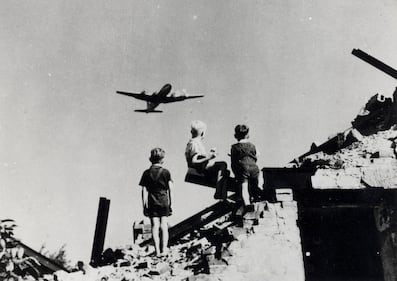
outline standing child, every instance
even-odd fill
[[[139,184],[142,188],[142,197],[145,216],[149,217],[151,221],[153,239],[157,256],[165,255],[167,251],[168,237],[168,224],[167,217],[171,215],[172,212],[171,207],[171,197],[172,181],[170,173],[168,170],[162,167],[165,151],[161,148],[155,148],[151,150],[151,154],[149,159],[152,164],[150,168],[146,170],[143,174]]]
[[[239,184],[241,188],[241,194],[244,205],[247,206],[251,204],[250,197],[256,197],[257,195],[258,187],[259,169],[256,163],[257,161],[257,154],[255,145],[248,141],[249,135],[249,130],[248,126],[244,125],[237,125],[235,128],[235,133],[234,135],[238,142],[232,145],[231,150],[231,167],[236,179]]]

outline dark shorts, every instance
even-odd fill
[[[170,216],[171,214],[170,199],[168,193],[157,193],[155,194],[149,194],[148,203],[148,208],[147,212],[149,217],[155,217]]]
[[[259,173],[260,172],[258,166],[257,167],[256,163],[240,163],[234,170],[235,176],[237,181],[241,182],[247,180],[247,179],[251,181],[258,181]]]
[[[167,217],[171,215],[172,214],[171,207],[169,206],[149,206],[148,211],[148,217],[162,217],[167,216]]]

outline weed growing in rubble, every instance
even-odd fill
[[[71,270],[74,268],[71,266],[71,262],[67,257],[66,248],[66,244],[64,244],[57,250],[53,252],[50,252],[50,251],[46,249],[46,245],[44,244],[40,247],[39,253],[47,257],[59,265],[60,265],[69,270]]]
[[[40,273],[38,269],[40,265],[38,261],[31,257],[24,257],[24,249],[20,247],[18,241],[14,237],[14,229],[16,225],[13,219],[5,219],[0,221],[0,280],[19,280],[19,277],[23,277],[29,275],[37,279],[40,275]]]

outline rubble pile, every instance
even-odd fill
[[[314,188],[325,189],[343,188],[346,189],[356,189],[380,187],[388,189],[393,188],[397,188],[397,118],[397,89],[393,95],[393,99],[389,98],[385,98],[377,94],[370,99],[366,105],[352,123],[353,127],[338,135],[320,146],[312,146],[311,151],[303,156],[296,164],[300,167],[313,167],[317,169],[315,174],[312,178],[312,184]]]
[[[360,131],[360,133],[366,136],[371,135],[379,131],[387,130],[397,123],[397,87],[393,94],[393,98],[389,98],[382,96],[384,95],[377,94],[371,97],[364,107],[361,110],[356,118],[352,121],[352,126]]]
[[[87,266],[74,273],[58,272],[51,276],[46,276],[46,280],[73,281],[108,281],[117,280],[121,281],[144,280],[184,280],[188,281],[221,280],[304,280],[303,265],[298,262],[302,260],[301,254],[299,230],[296,225],[297,213],[296,202],[292,202],[292,192],[286,202],[270,203],[264,201],[255,203],[252,210],[244,214],[240,208],[233,214],[218,219],[196,232],[185,236],[176,244],[171,246],[167,255],[159,258],[154,256],[154,249],[152,245],[141,247],[137,244],[122,251],[124,256],[113,264],[97,268]]]
[[[83,270],[68,274],[64,272],[57,272],[55,278],[47,275],[47,280],[71,281],[76,280],[98,281],[119,280],[183,280],[203,269],[203,253],[212,246],[209,241],[204,237],[198,237],[191,239],[187,236],[178,244],[171,247],[166,255],[162,257],[156,257],[154,254],[154,247],[150,245],[142,247],[137,244],[131,246],[126,249],[122,249],[123,257],[112,264],[96,268],[85,266]]]
[[[375,158],[395,158],[397,152],[395,142],[397,139],[397,126],[393,126],[392,128],[386,131],[381,131],[369,136],[363,136],[357,141],[333,154],[328,154],[322,151],[306,156],[300,164],[302,167],[314,166],[318,168],[326,168],[337,169],[369,166],[373,163]]]

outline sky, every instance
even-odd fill
[[[52,252],[66,244],[67,255],[73,262],[90,260],[99,196],[111,199],[105,247],[123,246],[132,243],[132,223],[143,218],[138,182],[143,171],[149,167],[149,151],[160,145],[166,152],[164,167],[170,169],[174,184],[172,225],[214,202],[212,189],[183,182],[186,169],[184,150],[190,135],[190,121],[198,119],[207,123],[208,129],[205,144],[207,148],[216,147],[219,153],[218,159],[229,162],[228,153],[233,142],[233,129],[236,124],[245,123],[250,126],[250,139],[261,153],[258,162],[259,167],[281,167],[296,157],[308,151],[312,142],[323,142],[331,135],[349,128],[350,123],[369,98],[376,93],[391,96],[396,86],[395,80],[350,54],[353,48],[359,48],[397,69],[397,0],[332,1],[297,0],[209,1],[155,0],[125,1],[86,0],[20,1],[2,0],[0,6],[0,218],[13,218],[19,224],[15,235],[37,251],[43,244]],[[157,91],[166,83],[172,84],[174,90],[185,90],[191,95],[204,94],[205,98],[158,106],[162,114],[140,114],[133,110],[145,108],[144,102],[116,94],[117,90],[134,92]]]

